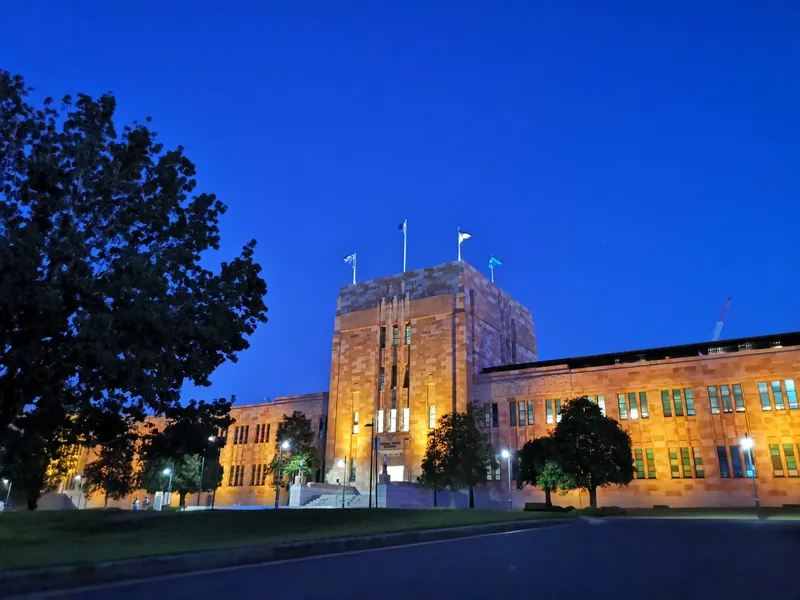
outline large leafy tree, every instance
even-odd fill
[[[179,493],[179,506],[185,506],[185,499],[187,494],[201,492],[201,480],[200,476],[202,457],[198,455],[186,455],[173,460],[162,458],[151,458],[144,461],[138,479],[138,487],[150,493],[161,491],[168,491],[170,484],[170,475],[168,471],[172,471],[171,476],[171,491]]]
[[[249,346],[246,337],[266,320],[265,285],[254,257],[254,241],[247,243],[239,256],[211,271],[207,254],[219,249],[219,219],[227,208],[214,195],[196,192],[195,167],[179,147],[166,151],[146,122],[117,127],[113,120],[116,104],[113,95],[64,97],[59,106],[48,97],[39,108],[30,104],[24,79],[0,70],[0,399],[0,436],[11,433],[8,427],[23,411],[46,408],[58,418],[69,413],[73,426],[93,430],[97,416],[117,414],[141,420],[148,411],[159,415],[178,406],[181,388],[187,381],[204,387],[215,368]]]
[[[438,492],[443,489],[447,488],[450,483],[445,477],[444,471],[443,454],[446,450],[445,441],[440,438],[441,434],[438,426],[428,432],[427,440],[426,451],[421,464],[422,474],[419,480],[421,485],[433,490],[434,507],[438,507]]]
[[[307,475],[314,470],[319,463],[319,456],[315,443],[316,438],[311,420],[303,413],[295,410],[292,415],[287,415],[279,422],[275,439],[275,453],[267,468],[272,475],[271,479],[274,487],[279,483],[284,487],[289,487],[294,476],[302,472]],[[288,443],[288,448],[282,448],[284,443]],[[279,461],[281,468],[278,474]]]
[[[591,507],[597,507],[596,488],[614,484],[627,485],[633,478],[633,461],[630,436],[622,429],[617,421],[603,415],[599,407],[584,396],[568,402],[562,412],[562,417],[555,429],[553,435],[556,446],[557,461],[562,471],[572,479],[577,487],[588,490]]]
[[[547,463],[555,459],[555,442],[550,436],[528,440],[519,451],[517,456],[519,467],[519,474],[517,478],[517,486],[520,490],[524,485],[538,486],[540,477],[544,471]],[[551,493],[553,489],[549,486],[541,487],[545,494],[545,503],[548,508],[552,507]]]
[[[137,436],[131,432],[109,443],[100,447],[96,460],[89,462],[84,469],[84,476],[90,493],[101,491],[104,495],[104,505],[107,506],[109,498],[119,500],[131,493],[135,488],[134,462],[136,451]]]

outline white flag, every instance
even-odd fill
[[[471,238],[471,234],[464,232],[459,231],[459,243],[467,239]]]
[[[356,258],[356,253],[354,253],[345,257],[344,256],[344,261],[349,264],[352,264],[353,262]]]

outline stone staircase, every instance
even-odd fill
[[[327,508],[329,509],[342,508],[342,494],[327,494],[317,497],[306,504],[301,508]],[[345,500],[344,504],[345,508],[364,508],[368,507],[369,501],[368,495],[364,495],[357,492],[345,494]]]

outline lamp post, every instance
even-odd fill
[[[79,474],[74,477],[75,483],[76,481],[78,485],[79,495],[77,505],[77,509],[80,510],[80,505],[81,497],[83,494],[82,486],[81,484],[82,476]]]
[[[756,475],[756,469],[753,452],[754,442],[752,438],[748,435],[740,440],[740,445],[748,454],[749,462],[752,467],[752,473],[751,477],[753,482],[753,489],[755,504],[756,515],[758,519],[762,518],[760,510],[760,505],[757,488]]]
[[[507,460],[508,482],[508,488],[509,500],[508,498],[509,506],[509,510],[512,510],[512,499],[511,476],[511,465],[510,461],[511,455],[510,451],[507,448],[501,451],[501,456]]]
[[[346,455],[344,460],[339,460],[337,464],[343,470],[342,483],[341,488],[342,486],[342,508],[345,509],[345,488],[346,468],[347,464],[346,459]]]
[[[370,461],[369,484],[369,508],[372,508],[373,488],[373,459],[375,446],[374,423],[374,417],[370,424],[365,425],[365,427],[370,428],[371,438]],[[376,495],[376,501],[375,503],[377,507],[377,492]]]
[[[289,441],[285,441],[280,444],[279,451],[279,457],[277,475],[276,494],[274,508],[279,509],[280,489],[282,481],[282,457],[283,451],[289,449],[290,445]]]
[[[196,505],[199,506],[200,504],[200,494],[203,490],[203,486],[204,466],[207,449],[206,447],[203,453],[201,462],[200,477],[199,489],[198,489]],[[208,442],[212,443],[216,440],[216,436],[208,436]]]
[[[171,491],[173,472],[173,468],[169,467],[163,470],[162,473],[169,476],[168,483],[168,488],[166,493],[167,505],[169,506],[171,503]]]
[[[10,510],[10,496],[11,490],[13,483],[9,479],[3,478],[2,483],[7,487],[6,500],[5,498],[4,509],[6,510]]]

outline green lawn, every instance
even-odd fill
[[[435,510],[350,509],[346,510],[287,510],[174,512],[168,513],[90,510],[31,513],[22,512],[0,513],[0,569],[13,569],[85,563],[152,555],[178,553],[255,545],[269,545],[308,540],[460,526],[517,520],[565,517],[564,514],[441,509]]]

